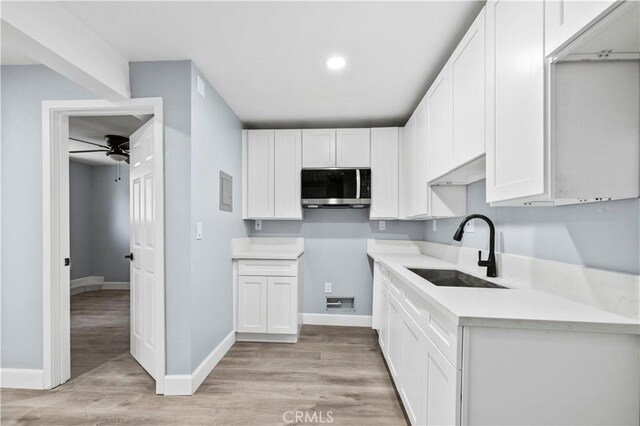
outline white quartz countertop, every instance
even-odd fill
[[[277,260],[297,260],[304,252],[304,238],[272,238],[264,237],[262,238],[242,238],[232,240],[232,259],[254,259]]]
[[[553,330],[567,330],[640,334],[640,326],[638,320],[613,313],[585,304],[548,293],[520,286],[516,283],[499,278],[490,278],[459,268],[455,264],[421,254],[398,254],[370,251],[368,255],[389,268],[393,272],[421,294],[439,311],[460,326],[497,326],[517,328],[538,328]],[[456,269],[504,286],[509,289],[438,287],[407,269],[412,268],[445,269]]]

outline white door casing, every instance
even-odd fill
[[[158,350],[155,340],[155,300],[159,291],[155,277],[156,268],[154,255],[155,245],[153,229],[155,220],[154,187],[156,185],[153,124],[153,118],[130,136],[130,222],[131,226],[130,237],[130,246],[133,258],[130,262],[130,353],[151,376],[156,378],[157,374],[155,351]]]

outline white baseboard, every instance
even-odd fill
[[[233,330],[224,338],[222,342],[213,349],[194,371],[191,375],[169,375],[165,376],[165,395],[193,395],[202,383],[224,356],[236,341],[236,335]]]
[[[130,288],[130,283],[128,282],[104,282],[102,286],[103,291],[104,290],[129,290]]]
[[[26,389],[37,389],[39,390],[44,389],[44,371],[41,369],[26,369],[0,368],[0,387],[3,388]]]
[[[104,290],[129,290],[130,286],[130,282],[105,282],[103,276],[89,276],[76,279],[70,281],[70,293],[73,295],[89,291]]]
[[[309,325],[319,325],[342,326],[371,327],[372,325],[372,319],[371,315],[355,315],[333,314],[326,314],[304,313],[303,316],[303,323]]]

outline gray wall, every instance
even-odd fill
[[[103,276],[106,282],[129,282],[130,262],[123,256],[129,252],[129,170],[127,164],[121,165],[121,180],[116,183],[114,166],[91,166],[71,161],[69,177],[70,181],[70,219],[71,257],[72,261],[71,280],[88,276]]]
[[[370,315],[372,302],[372,265],[366,254],[366,240],[370,238],[383,239],[420,240],[424,239],[424,222],[386,221],[386,231],[378,231],[378,221],[368,221],[369,210],[328,210],[304,210],[304,221],[262,221],[262,231],[254,231],[254,221],[246,221],[248,230],[253,237],[305,237],[304,271],[304,313],[326,313],[324,282],[331,282],[333,286],[332,296],[346,297],[356,296],[356,315]]]
[[[0,366],[8,368],[42,369],[42,335],[43,320],[42,316],[43,248],[42,220],[42,175],[40,166],[42,161],[42,101],[61,99],[91,99],[96,97],[67,79],[43,66],[2,66],[1,73],[1,163],[1,242],[2,264],[0,291],[2,295],[1,306],[1,353]]]
[[[490,207],[485,200],[485,180],[468,185],[467,196],[468,213],[480,213],[489,216],[496,225],[496,249],[501,252],[557,261],[603,269],[638,274],[640,269],[640,199],[633,199],[559,207]],[[437,231],[432,231],[432,221],[426,223],[426,240],[446,244],[454,244],[452,237],[462,218],[437,219]],[[481,220],[475,220],[475,233],[465,233],[462,246],[484,249],[488,248],[488,228]]]
[[[196,222],[203,222],[203,240],[191,239],[191,370],[195,369],[206,356],[233,330],[233,284],[230,239],[247,236],[242,218],[241,199],[242,143],[242,123],[231,109],[205,79],[205,98],[196,93],[196,76],[199,72],[194,64],[191,73],[191,236],[195,234]],[[220,169],[233,176],[233,212],[219,211],[219,173]]]
[[[72,280],[92,275],[92,252],[91,248],[92,232],[91,220],[92,174],[92,166],[70,161],[69,164],[69,183],[70,189],[69,193],[70,235],[70,254],[72,262],[70,273]]]

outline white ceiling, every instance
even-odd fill
[[[123,136],[129,136],[133,133],[152,116],[150,115],[145,115],[137,117],[125,115],[123,116],[72,116],[69,120],[69,136],[74,138],[105,145],[104,135],[111,134]],[[70,160],[90,165],[114,165],[116,162],[107,157],[105,152],[97,152],[93,153],[69,154]],[[102,149],[99,147],[80,142],[69,140],[69,151]]]
[[[130,61],[176,60],[191,59],[246,125],[250,127],[281,127],[397,125],[404,123],[460,39],[483,5],[484,1],[358,2],[119,2],[68,1],[60,3]],[[329,71],[325,65],[326,58],[336,53],[346,57],[348,66],[341,72]],[[2,63],[19,63],[29,60],[6,46],[3,39]]]

